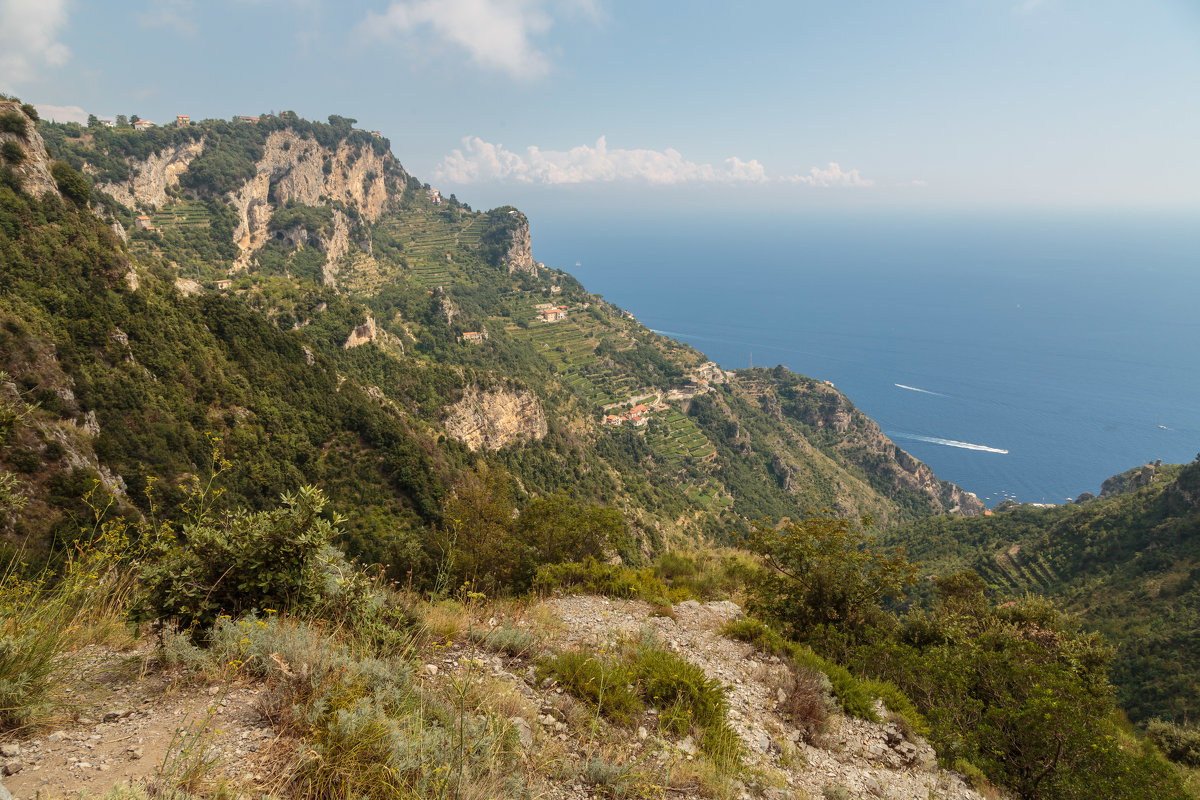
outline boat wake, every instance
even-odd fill
[[[1003,454],[1009,454],[1009,450],[991,447],[984,445],[941,438],[912,434],[901,433],[894,435],[895,437],[934,444],[976,451]]]
[[[937,392],[897,383],[893,383],[895,387],[914,392],[936,396],[942,397],[946,397],[947,395]]]

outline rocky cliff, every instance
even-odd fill
[[[19,164],[6,163],[18,177],[24,190],[39,197],[49,193],[58,196],[59,191],[50,171],[50,161],[47,155],[43,139],[37,129],[36,122],[28,116],[20,104],[12,101],[0,100],[0,115],[16,114],[25,120],[25,131],[22,135],[14,132],[0,132],[0,148],[11,142],[21,149],[22,157]]]
[[[871,485],[911,492],[927,499],[933,513],[949,513],[970,516],[982,514],[986,508],[977,496],[949,482],[940,480],[928,466],[896,446],[881,430],[875,422],[860,411],[837,389],[821,381],[803,380],[776,389],[777,400],[764,400],[768,405],[772,402],[780,402],[780,413],[794,417],[819,433],[828,444],[828,448],[864,470]]]
[[[361,218],[369,222],[376,222],[382,214],[388,198],[385,177],[401,168],[390,155],[379,155],[371,148],[342,142],[335,150],[326,149],[313,139],[303,137],[291,130],[273,131],[267,138],[262,158],[257,163],[255,176],[241,187],[231,198],[239,220],[233,237],[243,253],[239,264],[245,265],[253,253],[269,239],[268,223],[275,210],[289,201],[314,206],[337,202],[354,209]],[[340,209],[335,215],[335,231],[326,262],[334,262],[344,253],[348,224]]]
[[[203,152],[204,146],[203,141],[193,141],[169,146],[158,152],[151,154],[146,160],[128,159],[131,167],[131,177],[127,182],[97,184],[96,188],[107,193],[123,205],[132,209],[139,208],[157,209],[168,202],[167,189],[178,186],[179,177],[193,160]]]
[[[507,267],[509,273],[522,272],[533,276],[537,275],[538,267],[532,256],[530,228],[528,220],[521,212],[508,212],[514,215],[518,223],[511,231],[509,245],[503,257],[503,262]]]
[[[459,402],[449,407],[444,426],[450,435],[464,442],[473,450],[497,450],[511,443],[524,440],[540,441],[547,434],[547,423],[537,396],[528,391],[503,389],[484,391],[472,388],[468,390]]]

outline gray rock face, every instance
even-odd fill
[[[541,440],[548,431],[545,416],[537,396],[525,390],[500,390],[484,392],[469,388],[462,400],[449,408],[444,424],[449,435],[466,443],[471,450],[497,450],[511,443],[524,439]]]
[[[132,167],[132,176],[127,182],[98,184],[97,188],[109,194],[125,207],[134,208],[139,206],[157,208],[168,203],[167,188],[179,185],[179,177],[193,160],[203,152],[204,145],[202,140],[164,148],[161,152],[151,154],[145,161],[130,160]]]
[[[503,262],[507,267],[509,274],[516,272],[523,272],[533,276],[537,275],[538,267],[532,256],[530,231],[528,220],[518,212],[520,223],[512,232],[510,245],[503,258]]]
[[[16,142],[24,151],[24,160],[13,168],[24,190],[35,196],[50,194],[61,196],[49,169],[50,163],[47,157],[44,142],[37,129],[36,123],[25,115],[19,104],[10,101],[0,100],[0,114],[15,112],[25,117],[27,123],[24,137],[14,133],[0,133],[0,145],[9,142]]]

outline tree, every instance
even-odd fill
[[[130,124],[134,124],[140,121],[141,118],[136,114],[134,114],[129,117]]]
[[[51,174],[62,194],[79,206],[84,206],[89,202],[91,191],[91,185],[87,178],[66,163],[60,161],[54,163],[51,167]]]
[[[760,556],[768,571],[755,590],[752,605],[756,612],[780,621],[792,637],[803,639],[817,626],[828,625],[844,633],[865,622],[885,597],[903,597],[903,587],[915,583],[916,567],[908,562],[900,548],[887,552],[872,549],[861,526],[829,516],[813,516],[776,527],[765,520],[755,523],[748,537],[747,546]]]
[[[513,522],[516,513],[508,476],[503,470],[481,466],[478,470],[466,473],[456,483],[444,506],[443,518],[448,529],[444,538],[449,541],[441,559],[444,568],[448,566],[456,587],[468,582],[485,590],[496,590],[510,585],[524,559],[519,542],[514,537]]]
[[[559,492],[549,497],[536,500],[523,510],[517,521],[518,534],[535,561],[540,564],[582,561],[589,557],[601,559],[609,547],[620,549],[628,546],[628,531],[624,518],[618,510],[600,505],[582,505],[571,500],[565,493]]]
[[[118,114],[115,119],[115,127],[121,128],[130,126],[129,120],[127,116],[122,114]]]
[[[94,128],[99,126],[99,118],[94,114],[89,114],[87,118],[87,128]]]

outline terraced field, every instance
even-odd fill
[[[681,466],[687,463],[703,462],[715,455],[715,449],[693,421],[675,409],[671,408],[663,412],[656,412],[655,416],[660,424],[653,426],[653,430],[648,434],[648,442],[671,464]]]
[[[158,211],[151,215],[151,223],[155,228],[162,229],[207,228],[211,225],[210,213],[203,203],[192,201],[182,201],[170,205]]]
[[[981,563],[978,570],[981,577],[993,586],[1001,586],[1014,591],[1039,591],[1047,589],[1055,582],[1057,575],[1041,553],[1028,553],[1010,549],[996,554],[991,560]]]
[[[594,351],[599,342],[585,320],[582,324],[569,319],[556,323],[536,323],[527,330],[512,332],[516,336],[526,338],[542,356],[554,366],[566,385],[597,407],[627,399],[635,390],[632,379],[604,365]]]
[[[450,285],[467,281],[467,273],[459,263],[479,247],[485,223],[484,217],[473,218],[460,228],[439,215],[415,213],[402,219],[392,219],[383,224],[383,229],[400,243],[414,284],[426,288]]]

